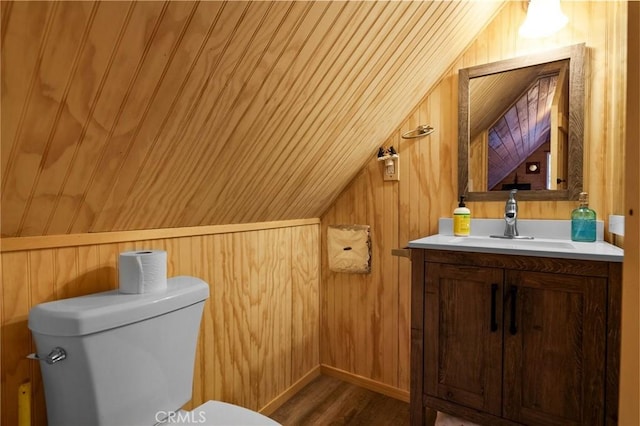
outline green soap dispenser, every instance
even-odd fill
[[[596,212],[588,207],[588,194],[585,192],[581,192],[579,198],[579,207],[573,210],[571,214],[571,240],[579,242],[592,242],[596,241]]]
[[[470,236],[470,229],[471,213],[469,208],[467,208],[464,202],[464,196],[460,196],[460,201],[458,207],[454,210],[453,215],[453,230],[455,236]]]

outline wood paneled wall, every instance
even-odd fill
[[[373,258],[371,275],[336,274],[328,270],[323,248],[321,300],[322,314],[321,337],[321,363],[405,390],[409,390],[409,345],[410,339],[409,306],[410,264],[409,259],[392,257],[391,249],[406,246],[409,240],[437,233],[438,217],[450,217],[457,204],[457,69],[562,46],[585,42],[589,52],[585,120],[585,189],[589,191],[591,204],[601,218],[623,212],[626,63],[627,6],[625,2],[562,2],[562,7],[569,19],[568,26],[552,37],[538,40],[526,40],[518,37],[517,31],[525,16],[527,2],[508,2],[499,14],[455,62],[436,85],[386,142],[385,146],[393,145],[400,154],[400,182],[384,182],[382,166],[371,153],[371,161],[357,176],[322,217],[323,236],[328,225],[357,223],[371,225]],[[520,218],[568,219],[575,202],[520,202],[519,211]],[[503,215],[504,202],[468,202],[474,218],[497,218]],[[421,124],[433,125],[435,132],[422,139],[401,139],[401,134]]]
[[[380,145],[500,6],[500,2],[194,1],[66,1],[42,2],[2,1],[2,26],[1,233],[10,237],[211,225],[319,217]]]
[[[640,425],[640,314],[640,189],[640,134],[640,2],[629,2],[628,25],[628,52],[627,65],[629,77],[627,91],[627,143],[625,149],[626,170],[625,189],[625,258],[623,268],[621,352],[620,402],[619,417],[621,425]]]
[[[135,249],[165,249],[168,253],[168,276],[190,275],[199,277],[209,283],[211,295],[206,303],[199,337],[192,406],[213,399],[231,402],[256,410],[271,411],[278,398],[319,372],[319,223],[318,219],[293,222],[271,223],[263,229],[253,223],[249,231],[227,232],[225,226],[181,237],[158,238],[171,232],[155,232],[156,239],[148,239],[146,231],[117,234],[116,242],[104,242],[114,235],[98,233],[91,244],[89,236],[81,236],[82,245],[10,251],[1,252],[2,287],[0,309],[1,326],[0,330],[2,426],[18,425],[18,385],[31,381],[33,391],[33,425],[46,424],[43,390],[38,363],[25,358],[35,349],[27,323],[29,309],[37,303],[117,288],[117,260],[119,252]],[[56,237],[42,237],[40,242],[47,247]],[[30,243],[35,248],[39,242],[33,239]]]

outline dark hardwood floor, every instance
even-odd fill
[[[328,376],[320,376],[305,387],[270,416],[284,426],[305,425],[365,425],[370,426],[409,425],[409,404]]]

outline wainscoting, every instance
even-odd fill
[[[27,323],[29,309],[39,303],[117,288],[117,261],[119,252],[136,249],[165,249],[168,253],[168,275],[194,275],[209,283],[211,295],[205,306],[196,359],[192,406],[213,399],[234,403],[269,414],[305,384],[319,375],[319,271],[320,228],[318,219],[251,224],[55,236],[3,239],[1,258],[2,285],[0,306],[1,334],[2,425],[18,425],[18,389],[21,384],[30,382],[33,395],[30,413],[33,426],[46,424],[46,412],[39,365],[25,357],[35,349]]]

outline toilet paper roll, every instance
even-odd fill
[[[141,250],[137,251],[122,252],[119,256],[119,289],[120,293],[135,294],[158,292],[166,290],[167,284],[167,255],[166,251],[160,250]]]

